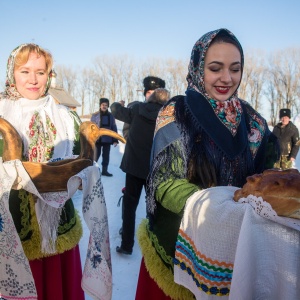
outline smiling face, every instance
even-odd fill
[[[17,91],[22,95],[22,97],[26,98],[30,100],[36,100],[40,98],[44,94],[47,84],[48,76],[45,57],[42,55],[38,55],[34,52],[29,54],[28,60],[25,64],[15,67],[14,72],[15,83]]]
[[[215,43],[211,45],[208,49],[205,57],[204,66],[204,86],[207,93],[212,99],[220,101],[224,101],[230,98],[237,89],[239,85],[241,78],[242,74],[241,55],[238,49],[235,45],[228,43],[221,42],[223,43]]]

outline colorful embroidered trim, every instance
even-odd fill
[[[179,266],[183,270],[187,272],[193,279],[197,287],[205,293],[220,296],[229,295],[233,269],[233,264],[211,259],[198,251],[190,238],[180,229],[176,245],[176,250],[175,257],[173,261],[175,265]]]

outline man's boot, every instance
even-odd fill
[[[102,170],[102,174],[103,176],[107,176],[110,177],[114,175],[112,174],[107,171],[107,167],[103,167]]]

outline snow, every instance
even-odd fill
[[[106,200],[109,227],[111,253],[113,282],[113,289],[112,300],[118,300],[122,299],[131,300],[135,299],[135,294],[137,283],[141,259],[141,254],[137,239],[136,237],[132,255],[125,255],[117,253],[115,249],[121,244],[121,237],[119,234],[119,230],[122,224],[121,213],[121,206],[117,206],[119,199],[122,195],[121,189],[125,186],[125,173],[119,168],[124,151],[125,145],[120,142],[117,147],[111,147],[110,158],[110,162],[107,170],[114,175],[111,177],[102,176],[101,178],[104,189],[105,200]],[[81,254],[82,266],[84,266],[89,235],[89,231],[82,217],[82,204],[81,193],[79,190],[73,199],[75,206],[81,217],[84,233],[79,245]],[[136,230],[142,219],[146,217],[145,191],[143,191],[140,200],[136,213]],[[122,122],[117,121],[117,126],[120,135],[123,124]],[[85,299],[88,300],[92,300],[94,299],[86,294]],[[101,166],[102,157],[99,158],[99,165]]]

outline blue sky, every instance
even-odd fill
[[[88,0],[83,1],[57,0],[49,1],[25,0],[0,0],[0,25],[2,29],[0,33],[0,83],[4,83],[6,68],[6,62],[10,53],[17,45],[27,42],[34,42],[51,51],[57,64],[78,67],[90,66],[94,58],[103,54],[114,55],[127,54],[135,58],[162,57],[188,59],[192,48],[198,38],[207,31],[223,27],[228,28],[237,36],[245,50],[260,49],[267,51],[271,51],[288,47],[300,47],[300,0],[280,0],[224,1],[216,0],[212,1],[190,0],[153,0],[149,1],[137,0],[102,1]]]

